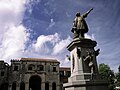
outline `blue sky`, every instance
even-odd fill
[[[96,49],[99,48],[101,49],[100,54],[97,58],[98,63],[103,63],[108,64],[111,68],[113,70],[117,71],[118,65],[120,65],[120,59],[119,61],[120,55],[120,36],[119,38],[120,32],[119,30],[120,26],[120,0],[67,0],[0,0],[0,27],[1,25],[0,32],[0,59],[10,63],[10,59],[25,57],[38,58],[55,58],[61,62],[61,66],[69,66],[70,62],[66,59],[66,55],[70,54],[69,53],[66,48],[66,47],[72,40],[73,35],[71,31],[73,19],[74,19],[75,15],[78,11],[82,14],[86,12],[89,8],[94,8],[94,10],[90,13],[86,19],[87,23],[89,27],[89,32],[84,36],[93,40],[96,40],[98,44],[97,45]]]

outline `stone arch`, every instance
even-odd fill
[[[25,84],[26,83],[22,82],[20,84],[20,90],[25,90]]]
[[[54,81],[52,84],[52,90],[56,90],[56,83]]]
[[[36,75],[32,76],[31,76],[29,80],[29,90],[41,90],[41,81],[42,81],[40,76]]]

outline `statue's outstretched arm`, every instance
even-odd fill
[[[94,9],[92,8],[86,12],[88,14]]]
[[[87,15],[94,9],[92,8],[89,10],[84,14],[83,15],[84,18],[88,16]]]

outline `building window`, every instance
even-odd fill
[[[38,65],[38,67],[37,67],[39,71],[43,71],[44,70],[44,66],[42,65]]]
[[[56,90],[56,83],[54,81],[52,84],[52,90]]]
[[[71,73],[70,71],[66,71],[66,76],[69,77],[70,77]]]
[[[64,76],[64,71],[60,71],[60,76],[64,77],[62,76]]]
[[[56,72],[56,67],[53,67],[53,72]]]
[[[18,66],[14,66],[14,71],[18,71]]]
[[[20,90],[25,90],[25,84],[26,83],[22,82],[20,84]]]
[[[1,71],[1,76],[4,76],[4,71]]]
[[[33,70],[35,67],[35,65],[31,64],[28,66],[28,70]]]
[[[32,70],[32,66],[30,66],[29,65],[28,70]]]
[[[16,90],[16,83],[14,81],[12,85],[12,90]]]
[[[45,90],[49,90],[49,83],[47,81],[45,84]]]

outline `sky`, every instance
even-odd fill
[[[69,52],[66,47],[73,39],[73,34],[71,31],[73,21],[75,17],[76,12],[81,12],[79,13],[83,14],[88,10],[93,7],[93,11],[87,16],[86,21],[89,27],[89,31],[88,32],[85,36],[87,38],[97,41],[97,45],[95,49],[101,48],[100,49],[100,53],[97,59],[98,64],[103,63],[109,65],[112,70],[117,71],[118,67],[120,64],[120,36],[119,38],[120,32],[119,30],[120,26],[120,0],[0,0],[0,54],[0,60],[4,60],[9,63],[11,59],[18,59],[18,60],[23,57],[26,58],[54,58],[61,62],[60,66],[70,66],[70,61],[67,60],[66,55],[69,55]]]

